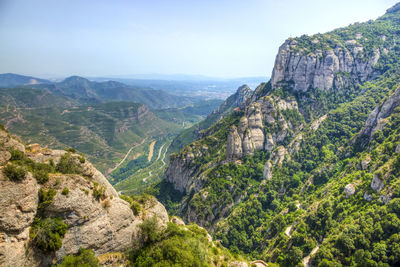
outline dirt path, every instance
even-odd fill
[[[152,141],[149,147],[149,149],[148,162],[151,162],[151,160],[153,156],[154,148],[154,144],[155,146],[156,141]]]
[[[170,145],[166,148],[166,149],[163,155],[163,158],[161,160],[163,164],[162,167],[166,165],[164,164],[166,164],[164,160],[165,160],[166,154],[168,150]]]
[[[319,245],[317,245],[311,252],[309,255],[304,258],[302,262],[305,267],[311,267],[310,260],[311,256],[315,254],[319,249]]]
[[[162,151],[162,150],[165,145],[165,143],[160,147],[159,151],[158,156],[156,161],[158,161],[160,158]]]
[[[291,237],[291,233],[293,226],[292,224],[291,226],[287,227],[284,233],[289,237]]]

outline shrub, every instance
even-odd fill
[[[69,192],[69,189],[67,188],[63,188],[62,193],[62,195],[68,196]]]
[[[59,162],[56,166],[56,170],[59,172],[66,174],[77,174],[82,172],[82,167],[77,164],[71,154],[72,153],[66,153],[61,157]]]
[[[39,190],[39,204],[38,208],[40,209],[45,207],[53,203],[54,196],[56,195],[56,190],[52,188],[51,188],[47,191],[41,188]]]
[[[57,265],[57,267],[73,267],[77,266],[84,267],[98,267],[99,265],[99,261],[95,256],[94,252],[90,249],[84,249],[80,248],[78,254],[76,255],[72,255],[64,256],[63,260],[61,264]]]
[[[77,152],[75,148],[70,147],[70,148],[65,149],[65,151],[72,153],[76,153]]]
[[[24,179],[26,175],[26,170],[24,167],[13,165],[15,164],[7,164],[4,168],[4,172],[7,178],[11,180],[12,181],[20,181]]]
[[[33,173],[34,178],[36,179],[39,184],[43,184],[47,182],[49,180],[49,176],[47,171],[45,170],[35,170]]]
[[[138,202],[134,201],[132,201],[130,206],[134,214],[134,215],[138,215],[139,214],[141,210],[141,206]]]
[[[98,186],[97,182],[96,184],[95,182],[93,192],[93,197],[97,200],[102,200],[106,198],[105,191],[106,190],[104,186]]]
[[[11,161],[18,160],[23,160],[25,157],[24,153],[22,151],[11,149],[10,151],[11,157],[10,161],[11,159]]]
[[[131,208],[135,216],[139,214],[141,209],[141,205],[138,203],[137,198],[138,197],[132,197],[125,195],[120,195],[120,198],[126,201],[130,204],[130,208]],[[135,200],[132,199],[135,198]]]
[[[39,248],[44,251],[57,251],[62,245],[62,240],[68,228],[67,224],[64,223],[62,219],[58,217],[56,218],[47,218],[43,219],[36,217],[30,230],[30,237],[35,245]]]
[[[139,225],[141,241],[141,243],[145,245],[148,244],[156,242],[160,237],[160,230],[158,227],[157,217],[153,217],[143,221],[143,223]]]

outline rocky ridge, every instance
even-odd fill
[[[303,137],[302,130],[317,131],[319,127],[327,118],[325,110],[318,111],[311,116],[305,114],[308,105],[313,109],[318,106],[313,95],[317,90],[333,95],[337,92],[341,92],[354,90],[358,95],[357,89],[359,85],[374,79],[380,74],[378,66],[393,46],[385,36],[381,36],[377,44],[370,48],[372,40],[357,32],[353,35],[345,34],[338,29],[327,34],[292,38],[285,41],[279,49],[275,62],[270,83],[261,84],[232,114],[239,117],[236,123],[232,123],[226,133],[226,139],[218,140],[224,143],[223,148],[218,151],[218,155],[224,154],[225,158],[204,163],[208,166],[199,167],[198,158],[208,157],[197,144],[202,142],[191,143],[190,149],[184,149],[177,155],[172,156],[165,177],[179,192],[188,193],[192,190],[196,194],[200,194],[206,179],[208,168],[233,162],[240,164],[242,157],[253,155],[257,151],[265,151],[270,153],[269,161],[265,162],[262,179],[269,180],[274,176],[274,168],[279,167],[300,149]],[[191,207],[187,204],[188,199],[183,199],[181,213],[184,219]],[[202,138],[210,137],[215,133],[209,130],[205,130]]]
[[[355,40],[347,40],[343,43],[337,40],[332,40],[336,43],[332,49],[317,49],[310,52],[298,46],[298,41],[294,39],[287,39],[280,48],[275,61],[275,65],[272,73],[271,82],[273,88],[284,86],[290,86],[296,91],[306,91],[312,88],[317,88],[322,90],[339,89],[343,89],[350,86],[356,86],[359,84],[371,79],[377,75],[374,71],[374,67],[377,63],[380,57],[380,53],[379,49],[374,49],[371,55],[366,55],[363,45]],[[322,42],[316,37],[310,36],[311,42],[316,43]]]
[[[123,252],[131,246],[133,241],[138,238],[138,225],[145,219],[153,216],[157,217],[160,225],[165,225],[169,221],[167,212],[164,207],[154,199],[150,199],[144,206],[142,212],[135,215],[127,202],[121,199],[103,175],[88,162],[80,163],[83,172],[79,174],[66,174],[58,173],[50,174],[49,179],[45,184],[39,185],[33,177],[32,173],[28,172],[23,180],[19,182],[9,180],[2,171],[7,163],[11,156],[10,151],[15,150],[25,152],[25,147],[17,140],[1,129],[0,137],[2,161],[0,169],[0,193],[2,197],[0,201],[0,266],[40,266],[55,263],[61,260],[64,255],[77,253],[80,248],[90,248],[98,255],[110,252]],[[29,236],[29,230],[35,217],[39,212],[45,217],[61,217],[68,226],[68,230],[63,238],[61,248],[54,253],[44,252],[34,246]],[[25,155],[35,162],[48,163],[52,161],[57,164],[66,151],[40,149],[34,152],[27,150]],[[51,188],[57,191],[50,204],[44,208],[40,208],[38,195],[39,189],[48,190]],[[101,198],[96,198],[95,190],[102,190]],[[64,188],[69,190],[68,194],[61,194]],[[77,158],[79,154],[71,154]]]

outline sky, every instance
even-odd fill
[[[376,18],[384,14],[386,10],[400,0],[203,0],[16,0],[0,0],[0,73],[16,73],[41,77],[64,77],[72,75],[91,76],[101,76],[143,74],[192,74],[226,78],[258,76],[269,77],[280,45],[288,38],[308,34],[321,33],[356,22],[361,22]]]

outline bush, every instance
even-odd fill
[[[66,153],[61,157],[59,162],[56,166],[56,170],[59,172],[66,174],[77,174],[82,172],[82,167],[77,164],[71,154],[72,153]]]
[[[12,181],[21,181],[25,178],[26,174],[26,170],[24,167],[13,165],[15,164],[7,164],[4,168],[4,172],[7,178]]]
[[[49,176],[47,171],[45,170],[35,170],[33,173],[34,178],[36,179],[39,184],[43,184],[47,182],[49,180]]]
[[[134,266],[211,266],[210,257],[211,253],[218,254],[218,249],[208,251],[209,242],[202,234],[198,234],[194,228],[189,226],[185,231],[175,224],[170,223],[164,231],[160,231],[157,227],[157,220],[153,218],[144,221],[140,226],[140,233],[146,238],[146,242],[143,247],[136,252],[139,254],[133,255]],[[219,256],[214,256],[214,258],[219,258]]]
[[[133,201],[129,204],[131,204],[130,206],[135,216],[136,216],[140,213],[141,209],[141,205],[137,202],[135,201]]]
[[[62,196],[63,195],[67,196],[69,193],[69,189],[67,188],[63,188],[62,192]]]
[[[98,186],[97,182],[96,184],[95,182],[93,192],[93,197],[97,200],[104,200],[106,198],[105,191],[106,190],[104,186]]]
[[[71,147],[72,148],[68,148],[64,150],[71,153],[76,153],[77,152],[76,149]]]
[[[158,227],[157,217],[153,217],[143,221],[143,223],[139,225],[141,241],[141,243],[145,245],[148,244],[156,242],[160,237],[160,231]]]
[[[99,261],[95,256],[94,252],[90,249],[84,249],[80,248],[78,254],[76,255],[72,255],[64,256],[63,260],[61,264],[57,265],[57,267],[73,267],[77,266],[84,267],[98,267],[99,265]]]
[[[47,191],[41,188],[39,190],[39,204],[38,208],[40,209],[45,207],[53,203],[53,199],[56,194],[56,190],[52,188],[51,188]]]
[[[22,151],[11,149],[10,151],[11,157],[10,161],[11,159],[11,161],[18,160],[23,160],[25,157],[24,153]]]
[[[30,230],[30,237],[35,245],[40,249],[44,251],[56,251],[61,248],[62,244],[62,240],[68,228],[67,224],[64,223],[62,219],[58,217],[56,218],[47,218],[43,219],[36,217]]]

